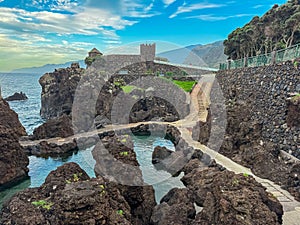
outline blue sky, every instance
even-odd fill
[[[189,0],[93,0],[0,0],[0,71],[9,71],[13,69],[43,65],[49,63],[61,63],[85,58],[89,50],[96,46],[102,53],[107,53],[119,46],[126,45],[133,42],[167,42],[173,44],[167,45],[158,45],[158,51],[170,50],[170,48],[199,44],[205,44],[220,40],[224,40],[230,32],[250,21],[252,17],[256,15],[261,16],[275,4],[283,4],[287,0],[226,0],[201,0],[197,1]]]

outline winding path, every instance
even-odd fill
[[[216,162],[231,171],[238,173],[246,173],[253,176],[260,183],[267,188],[267,191],[274,195],[280,202],[283,206],[284,211],[283,222],[284,225],[300,225],[300,202],[296,201],[290,193],[284,190],[273,182],[269,180],[260,178],[252,173],[250,169],[236,163],[230,159],[207,147],[192,139],[191,131],[196,122],[200,120],[205,121],[207,116],[207,110],[209,103],[209,98],[208,98],[214,79],[214,74],[209,74],[203,76],[198,84],[194,88],[191,94],[190,114],[182,120],[170,123],[166,122],[143,122],[131,124],[106,126],[105,128],[75,135],[67,138],[56,138],[33,141],[20,141],[20,144],[25,147],[28,146],[37,145],[42,141],[46,141],[49,143],[53,143],[60,145],[71,142],[75,139],[83,137],[90,137],[104,132],[121,130],[136,127],[142,124],[168,124],[177,127],[181,133],[182,138],[191,146],[196,149],[200,149],[205,153],[211,156],[211,158],[216,160]]]

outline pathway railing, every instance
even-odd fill
[[[220,70],[233,69],[241,68],[246,67],[254,67],[268,65],[286,61],[291,60],[298,58],[300,58],[300,43],[298,44],[285,49],[274,51],[270,53],[260,55],[252,57],[246,57],[241,59],[235,60],[228,60],[227,63],[221,63],[219,68]]]

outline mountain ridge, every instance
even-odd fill
[[[223,42],[222,40],[203,45],[202,44],[186,46],[187,47],[172,50],[160,53],[157,56],[161,57],[166,58],[171,62],[173,63],[188,64],[215,68],[219,68],[219,64],[226,61],[227,57],[224,53],[224,49]]]
[[[65,63],[59,64],[46,64],[42,66],[38,67],[32,67],[16,69],[11,71],[10,73],[30,73],[39,74],[43,74],[51,72],[53,72],[55,69],[62,68],[70,67],[72,63],[77,62],[80,64],[80,67],[85,68],[84,60],[79,60],[77,61],[70,61]]]

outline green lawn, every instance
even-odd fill
[[[183,81],[173,80],[174,85],[175,84],[181,88],[185,91],[187,92],[191,92],[193,87],[197,82],[195,81]]]
[[[191,92],[191,91],[193,87],[197,82],[195,81],[184,81],[172,80],[164,78],[162,78],[167,80],[171,82],[172,82],[176,85],[183,89],[186,92]],[[125,86],[121,86],[121,87],[124,92],[125,93],[129,94],[130,93],[135,89],[137,89],[137,87],[132,85],[127,85]]]
[[[132,92],[136,87],[137,86],[128,85],[126,86],[121,86],[121,87],[125,94],[126,92],[127,94]]]

